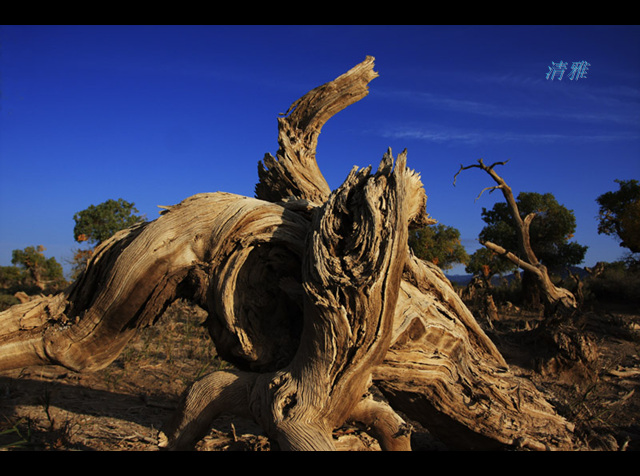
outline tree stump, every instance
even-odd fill
[[[174,299],[186,298],[208,311],[207,326],[219,354],[235,366],[235,370],[217,371],[195,382],[184,395],[181,406],[159,435],[161,448],[191,449],[221,411],[255,419],[281,450],[333,450],[332,431],[349,420],[363,422],[386,450],[410,450],[410,427],[396,412],[420,423],[453,448],[472,449],[518,447],[534,449],[571,448],[571,425],[557,414],[530,382],[515,376],[438,267],[414,257],[407,244],[408,229],[433,223],[426,213],[426,194],[418,175],[407,167],[406,151],[395,157],[387,150],[376,169],[354,167],[338,190],[330,191],[315,160],[316,140],[326,120],[367,95],[369,82],[376,77],[371,56],[348,72],[302,96],[279,121],[278,156],[266,155],[260,166],[255,199],[221,192],[198,194],[164,210],[158,219],[121,231],[99,246],[81,276],[65,292],[20,304],[0,313],[0,370],[34,365],[57,364],[75,371],[92,371],[109,365],[138,330],[152,323]],[[373,386],[387,399],[374,398]]]

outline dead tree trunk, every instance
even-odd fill
[[[465,167],[461,166],[454,178],[454,185],[458,175],[461,171],[473,168],[479,168],[489,174],[498,185],[481,190],[478,199],[484,191],[500,189],[508,205],[517,237],[518,247],[518,256],[491,242],[481,243],[486,247],[509,260],[523,270],[526,275],[522,282],[531,280],[542,296],[545,312],[549,315],[566,310],[574,310],[578,307],[574,295],[566,289],[557,287],[551,282],[546,268],[537,258],[531,246],[529,230],[531,222],[535,217],[536,213],[531,213],[522,218],[512,191],[503,178],[498,175],[493,168],[497,165],[503,165],[507,162],[496,162],[489,166],[485,165],[482,159],[478,159],[478,164],[473,164]]]
[[[316,140],[324,123],[334,114],[367,95],[369,82],[377,76],[371,58],[295,102],[287,115],[279,119],[279,150],[276,158],[265,155],[254,199],[225,193],[198,194],[162,212],[157,220],[122,231],[101,245],[78,280],[65,292],[14,306],[0,314],[0,370],[35,365],[56,364],[78,371],[92,371],[109,365],[140,327],[150,325],[175,298],[187,298],[208,311],[207,325],[219,355],[235,365],[236,370],[211,373],[195,383],[185,394],[180,409],[160,434],[160,446],[172,449],[191,448],[221,411],[254,418],[282,449],[333,449],[331,431],[350,419],[368,424],[384,449],[410,449],[410,430],[396,409],[433,431],[453,447],[474,448],[509,446],[568,448],[571,444],[571,425],[561,418],[529,382],[514,376],[490,339],[486,336],[439,269],[413,256],[407,245],[407,228],[428,224],[425,192],[417,174],[406,167],[406,153],[395,158],[387,151],[376,171],[354,168],[340,187],[331,193],[315,161]],[[375,400],[368,391],[373,382],[389,401]]]

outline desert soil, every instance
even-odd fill
[[[0,373],[0,449],[5,451],[54,450],[77,451],[157,451],[157,431],[172,413],[182,392],[199,376],[227,365],[216,358],[215,348],[201,325],[205,317],[204,312],[180,302],[173,305],[155,325],[144,330],[108,368],[91,374],[77,374],[55,366],[37,367]],[[640,316],[634,308],[609,306],[585,311],[580,321],[581,331],[590,336],[599,351],[595,375],[578,377],[576,373],[546,374],[540,372],[531,364],[536,358],[528,332],[538,324],[539,318],[519,312],[502,313],[498,321],[482,324],[517,374],[530,378],[562,415],[575,424],[578,450],[630,451],[640,449]],[[224,415],[215,421],[207,437],[198,444],[196,451],[268,451],[273,449],[269,441],[253,422]],[[346,426],[333,433],[338,449],[352,451],[379,451],[377,443],[359,428]],[[416,451],[447,450],[418,423],[412,422],[414,429],[412,445]]]

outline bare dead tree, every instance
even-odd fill
[[[221,192],[198,194],[164,210],[158,219],[121,231],[99,246],[83,274],[65,292],[16,305],[0,314],[0,370],[36,365],[60,365],[75,371],[92,371],[109,365],[141,327],[151,325],[173,300],[184,297],[208,311],[207,325],[218,354],[233,364],[235,369],[215,372],[195,382],[184,395],[181,406],[160,434],[160,446],[169,449],[191,448],[221,411],[253,418],[283,450],[333,450],[331,432],[350,419],[366,424],[385,450],[410,449],[410,427],[398,412],[422,424],[453,448],[522,447],[536,449],[571,447],[572,425],[558,415],[532,383],[513,374],[492,341],[487,337],[439,268],[414,257],[407,244],[408,227],[432,223],[426,212],[426,195],[419,176],[407,167],[406,151],[394,158],[389,150],[376,169],[354,167],[340,187],[331,192],[315,161],[316,140],[324,123],[337,112],[367,95],[369,82],[376,77],[371,56],[348,72],[301,97],[279,121],[279,149],[275,158],[267,154],[260,166],[255,199]],[[373,386],[384,395],[385,399],[373,398]]]
[[[537,214],[533,212],[522,218],[515,198],[511,189],[502,177],[500,177],[494,169],[496,165],[505,165],[508,161],[496,162],[488,166],[484,164],[483,159],[479,159],[477,164],[473,164],[466,166],[461,165],[454,177],[454,186],[459,174],[464,170],[478,168],[490,175],[497,185],[483,189],[478,196],[476,200],[486,191],[502,190],[501,191],[508,205],[517,238],[518,246],[517,254],[507,250],[500,246],[489,241],[482,242],[485,247],[506,258],[529,274],[534,277],[534,282],[543,297],[543,303],[548,314],[566,310],[571,311],[577,309],[577,302],[573,294],[565,288],[557,287],[551,281],[546,267],[540,263],[533,250],[530,241],[530,224]]]

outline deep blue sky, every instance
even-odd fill
[[[618,187],[614,179],[640,179],[640,26],[602,26],[15,26],[0,26],[0,265],[10,265],[12,250],[40,244],[65,267],[77,245],[73,239],[74,213],[114,197],[132,201],[150,220],[158,217],[158,205],[171,205],[199,192],[224,191],[253,196],[259,159],[277,150],[277,116],[307,91],[337,77],[371,54],[380,77],[370,83],[370,95],[330,119],[319,138],[317,161],[333,189],[341,183],[353,165],[376,165],[388,147],[396,154],[407,148],[409,166],[421,173],[428,197],[427,212],[442,223],[459,229],[468,253],[478,248],[477,237],[482,228],[481,209],[503,199],[498,192],[475,199],[482,189],[495,184],[477,168],[461,173],[454,188],[453,177],[461,164],[472,164],[482,157],[486,163],[511,159],[507,165],[497,169],[514,190],[554,194],[559,202],[575,212],[577,227],[574,240],[590,247],[583,265],[619,259],[625,251],[613,238],[597,234],[597,196]],[[572,62],[588,61],[587,77],[571,81],[568,76]],[[569,63],[562,80],[545,78],[552,61]]]

